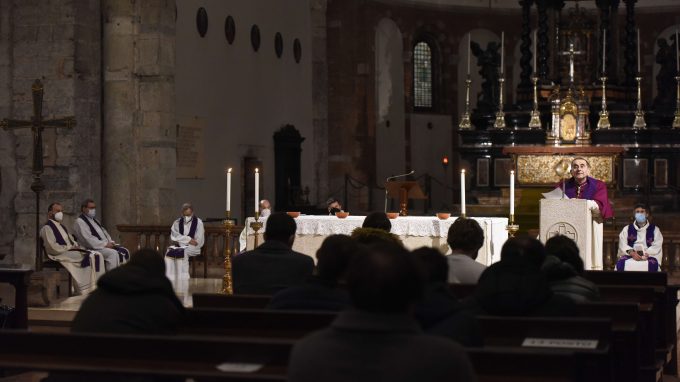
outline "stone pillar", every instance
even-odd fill
[[[637,0],[626,0],[626,8],[625,39],[624,45],[625,49],[624,54],[624,77],[623,84],[630,87],[636,85],[635,78],[637,70],[636,65],[637,54],[636,43],[635,4]]]
[[[538,18],[538,52],[540,53],[538,57],[538,70],[540,81],[543,83],[549,82],[549,60],[550,56],[548,30],[548,16],[547,12],[548,8],[548,0],[537,0]]]
[[[79,209],[79,201],[86,197],[99,198],[101,194],[101,125],[101,71],[101,45],[100,0],[79,1],[57,0],[37,6],[34,2],[16,0],[0,2],[0,26],[2,57],[0,61],[0,93],[2,117],[28,120],[33,116],[31,86],[34,79],[41,79],[44,85],[43,117],[50,118],[75,115],[77,126],[72,130],[45,130],[43,147],[45,170],[42,176],[46,189],[42,194],[40,212],[44,221],[47,205],[54,200],[62,203],[65,210],[65,224],[70,227]],[[33,144],[30,130],[24,129],[17,131],[0,133],[1,180],[0,185],[0,233],[0,252],[11,246],[10,261],[30,265],[35,264],[35,194],[30,190]]]
[[[330,143],[328,137],[328,79],[326,13],[327,9],[327,0],[314,0],[310,2],[312,31],[312,71],[313,111],[313,128],[314,156],[316,164],[314,178],[315,190],[316,194],[312,196],[316,204],[325,203],[329,193],[328,174],[328,148]]]
[[[531,81],[530,79],[532,72],[537,69],[531,67],[531,63],[534,52],[531,51],[532,42],[530,16],[532,3],[533,5],[533,0],[520,0],[519,3],[522,8],[522,19],[521,40],[520,53],[521,51],[520,64],[521,71],[520,74],[520,80],[519,87],[526,88],[531,86]]]
[[[132,2],[128,0],[103,0],[103,41],[104,99],[103,192],[104,218],[110,229],[119,224],[169,224],[179,209],[175,204],[176,169],[176,133],[174,109],[175,100],[174,79],[175,57],[175,5],[173,1],[151,0]]]

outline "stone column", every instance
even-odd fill
[[[522,8],[522,19],[521,40],[520,53],[521,51],[520,64],[521,71],[520,74],[520,80],[519,87],[527,88],[531,86],[531,81],[530,79],[532,72],[537,69],[531,67],[531,62],[533,55],[537,53],[531,51],[532,42],[530,16],[532,3],[533,5],[533,0],[520,0],[519,3]]]
[[[128,0],[103,0],[103,37],[104,103],[103,188],[105,221],[109,227],[119,224],[169,224],[180,208],[175,204],[176,170],[176,130],[174,110],[175,96],[174,84],[175,52],[175,5],[173,1],[151,0],[132,2]]]
[[[327,5],[327,0],[314,0],[310,2],[312,30],[312,62],[313,120],[314,133],[313,138],[315,154],[314,155],[316,163],[314,176],[315,192],[312,203],[325,203],[329,193],[328,174],[328,148],[330,143],[328,139],[328,78],[326,17]]]
[[[537,0],[538,16],[538,51],[540,54],[538,57],[538,71],[540,80],[542,83],[549,82],[548,75],[549,77],[549,60],[550,56],[548,30],[548,16],[547,12],[548,8],[548,0]]]
[[[636,43],[635,4],[637,0],[626,0],[626,9],[625,40],[624,45],[625,49],[624,54],[624,77],[623,84],[627,86],[633,86],[636,84],[635,79],[637,70],[636,65],[637,54]]]
[[[31,85],[35,79],[41,79],[44,85],[43,117],[50,118],[75,115],[77,126],[72,130],[46,130],[44,134],[44,158],[45,170],[41,179],[46,187],[41,199],[40,215],[43,221],[48,203],[55,201],[62,203],[65,211],[65,224],[70,227],[79,209],[79,202],[87,196],[99,200],[101,193],[101,109],[101,43],[100,0],[57,0],[37,6],[36,2],[16,1],[0,1],[0,26],[1,42],[0,75],[3,79],[0,91],[2,118],[29,119],[33,116],[31,90]],[[0,247],[2,252],[11,246],[10,261],[30,265],[35,264],[35,194],[30,190],[33,145],[30,129],[0,133],[1,188],[0,193]]]

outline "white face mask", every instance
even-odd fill
[[[54,214],[54,220],[61,222],[63,219],[63,212],[58,212]]]
[[[95,218],[96,214],[96,209],[89,209],[87,215],[91,218]]]
[[[190,222],[192,218],[192,216],[184,216],[184,219],[186,223]]]

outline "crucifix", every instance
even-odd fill
[[[583,54],[586,52],[580,51],[575,51],[574,49],[574,45],[573,41],[570,41],[569,46],[569,50],[557,53],[563,56],[568,54],[569,58],[569,74],[570,84],[573,85],[574,83],[574,56]]]
[[[45,128],[71,128],[75,126],[75,118],[71,116],[63,118],[47,120],[43,119],[42,114],[43,96],[44,90],[43,85],[39,79],[36,79],[32,86],[33,110],[33,115],[30,121],[3,119],[0,123],[0,127],[6,130],[12,130],[26,128],[31,128],[33,139],[33,156],[32,167],[33,181],[31,185],[31,189],[36,195],[36,266],[37,271],[41,270],[40,253],[40,240],[39,236],[40,224],[40,194],[45,188],[40,177],[44,170],[43,159],[43,150],[42,133]]]

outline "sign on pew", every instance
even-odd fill
[[[599,342],[598,340],[578,339],[548,338],[543,338],[527,337],[522,343],[522,347],[545,348],[577,349],[596,349]]]

